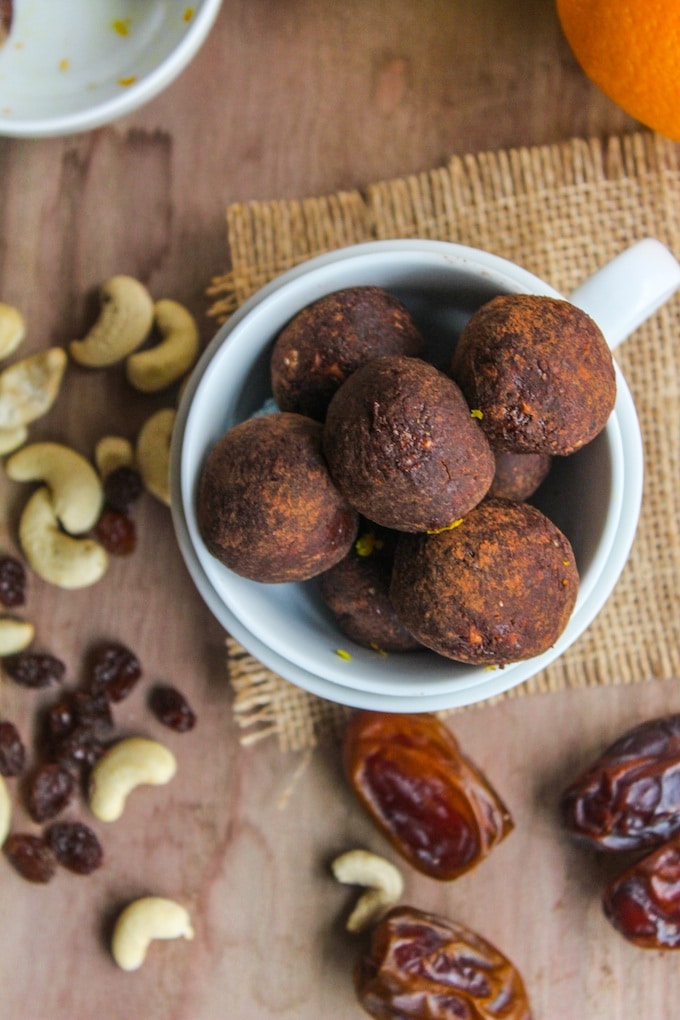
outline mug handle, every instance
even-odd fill
[[[569,300],[587,312],[600,327],[612,351],[670,298],[680,286],[680,264],[667,247],[654,238],[645,238],[631,246],[591,276],[571,294]]]

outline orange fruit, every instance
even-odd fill
[[[556,0],[557,12],[566,38],[577,60],[586,74],[611,100],[644,125],[674,140],[680,140],[680,0]]]

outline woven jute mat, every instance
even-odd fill
[[[208,288],[212,316],[221,320],[270,279],[305,259],[342,246],[375,239],[424,238],[453,241],[492,251],[524,266],[566,294],[628,245],[646,236],[656,237],[680,255],[680,146],[645,131],[603,140],[574,139],[561,144],[453,157],[447,165],[422,174],[374,183],[363,194],[355,191],[304,200],[238,204],[226,209],[231,270]],[[621,684],[680,675],[680,299],[677,295],[617,350],[616,356],[633,394],[641,423],[645,449],[646,475],[641,520],[631,557],[611,598],[592,625],[566,653],[544,671],[501,697],[516,697],[574,687]],[[275,735],[282,749],[304,750],[338,734],[350,711],[295,688],[263,666],[228,635],[229,678],[234,690],[234,708],[244,744]]]

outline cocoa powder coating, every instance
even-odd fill
[[[358,516],[333,484],[321,452],[321,424],[301,415],[285,413],[256,417],[233,427],[217,442],[208,455],[201,474],[197,500],[197,520],[200,533],[209,551],[230,569],[250,579],[270,583],[305,580],[327,569],[342,558],[350,549],[358,528]]]
[[[476,664],[506,664],[540,654],[552,646],[566,626],[575,604],[578,587],[578,571],[569,541],[551,521],[529,504],[489,497],[470,512],[456,528],[434,535],[401,535],[396,550],[390,590],[390,599],[407,629],[427,647],[454,660]]]
[[[372,360],[349,377],[331,400],[323,432],[323,447],[333,479],[350,503],[365,517],[387,528],[415,532],[444,527],[465,514],[485,496],[494,474],[494,459],[488,441],[474,418],[458,386],[435,367],[419,359],[402,356],[386,356]]]
[[[425,347],[423,338],[406,307],[393,295],[376,286],[351,287],[333,293],[302,309],[280,333],[275,343],[271,360],[271,375],[273,395],[280,410],[299,412],[323,422],[330,399],[345,379],[361,366],[375,357],[389,354],[422,355]]]
[[[522,453],[571,454],[594,438],[604,427],[614,406],[616,386],[612,357],[604,337],[595,322],[584,311],[567,301],[543,296],[511,294],[495,297],[480,308],[470,319],[461,333],[451,362],[451,371],[471,406],[482,413],[481,424],[493,447]]]

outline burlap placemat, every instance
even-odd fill
[[[265,282],[303,260],[331,249],[371,239],[419,237],[453,241],[486,249],[523,265],[567,294],[607,260],[638,239],[652,235],[680,254],[680,146],[647,132],[602,140],[573,140],[557,145],[453,157],[448,165],[422,174],[376,183],[365,190],[303,200],[232,205],[226,210],[231,270],[210,284],[211,315],[222,320]],[[537,676],[502,697],[525,695],[579,686],[619,684],[680,675],[680,299],[677,295],[615,353],[631,389],[640,417],[645,446],[646,476],[641,520],[631,558],[609,602],[585,634],[561,658]],[[267,670],[228,636],[229,673],[235,696],[234,711],[246,744],[275,734],[282,749],[305,749],[338,732],[349,711],[304,692]]]

